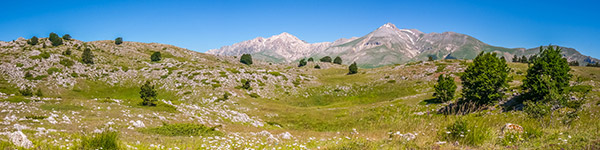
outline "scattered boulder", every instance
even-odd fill
[[[132,123],[134,127],[138,128],[142,128],[146,126],[145,125],[142,121],[138,120],[136,121],[130,121],[130,123]]]
[[[28,149],[33,147],[33,144],[22,131],[16,131],[11,133],[10,132],[9,137],[10,141],[15,145],[21,147],[26,148]]]

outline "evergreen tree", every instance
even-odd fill
[[[321,69],[321,67],[317,64],[313,67],[316,69]]]
[[[512,62],[519,62],[519,57],[516,55],[514,55],[513,59],[512,57]]]
[[[151,61],[154,62],[160,61],[162,59],[161,54],[160,52],[154,52],[151,56]]]
[[[309,62],[313,62],[314,61],[312,57],[307,60]]]
[[[572,66],[580,66],[579,62],[576,60],[569,62],[569,65]]]
[[[71,55],[72,52],[70,48],[67,48],[63,53],[63,55],[68,55],[66,56]]]
[[[452,100],[454,97],[457,86],[456,85],[453,78],[449,76],[445,76],[444,74],[441,74],[438,78],[437,84],[435,85],[434,86],[435,92],[433,95],[438,101],[442,102],[446,102]]]
[[[121,37],[117,37],[115,40],[115,44],[118,45],[122,44],[123,42],[123,38]]]
[[[252,90],[250,82],[252,81],[244,79],[243,81],[242,79],[242,84],[241,88],[248,90]]]
[[[326,56],[320,59],[321,62],[327,62],[331,63],[332,61],[331,57],[330,56]]]
[[[29,44],[32,45],[37,45],[39,41],[39,39],[35,36],[34,36],[26,42]]]
[[[308,63],[304,60],[306,59],[301,59],[299,62],[299,63],[298,67],[302,67],[306,65]]]
[[[469,65],[460,78],[463,82],[463,88],[462,92],[463,98],[460,102],[462,103],[467,102],[471,102],[478,105],[483,105],[490,104],[503,98],[504,94],[503,90],[508,86],[508,73],[510,69],[507,65],[505,60],[497,57],[495,53],[487,53],[481,52],[473,61],[473,63]]]
[[[71,40],[72,38],[69,34],[65,34],[65,36],[64,34],[62,38],[65,40]]]
[[[434,57],[430,55],[429,57],[428,55],[428,61],[434,61]]]
[[[338,64],[342,64],[342,59],[338,56],[334,59],[333,63]]]
[[[526,56],[522,56],[520,60],[521,63],[528,63],[528,58]]]
[[[359,71],[358,70],[357,66],[355,62],[353,62],[349,67],[349,73],[347,74],[355,74]]]
[[[240,62],[244,64],[249,65],[253,64],[251,55],[249,54],[243,54],[240,59]]]
[[[523,81],[522,87],[525,92],[526,98],[528,100],[548,102],[549,101],[548,96],[551,95],[557,95],[559,96],[563,94],[565,90],[569,85],[569,81],[572,76],[569,72],[571,69],[566,58],[563,58],[561,54],[561,49],[558,47],[549,46],[545,48],[540,47],[541,51],[539,55],[536,59],[533,59],[532,66],[528,68],[526,77]]]
[[[51,42],[53,46],[58,46],[63,44],[63,40],[55,33],[52,32],[51,34],[50,32],[49,39]]]
[[[90,48],[85,48],[83,52],[81,58],[82,56],[82,62],[86,64],[94,64],[94,59],[93,61],[94,56]]]
[[[146,81],[146,83],[145,84],[141,86],[140,97],[143,100],[142,105],[149,106],[156,106],[157,98],[157,92],[154,88],[154,85],[151,85],[150,81]]]

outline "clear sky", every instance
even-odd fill
[[[46,37],[51,31],[60,34],[70,34],[73,38],[85,41],[110,40],[120,36],[126,41],[151,42],[169,44],[202,52],[261,36],[268,37],[285,31],[307,42],[318,42],[333,41],[337,39],[363,36],[389,21],[400,28],[414,28],[427,33],[451,31],[469,35],[491,45],[512,48],[520,47],[531,48],[543,45],[552,44],[575,48],[584,54],[600,59],[600,1],[537,1],[515,0],[433,1],[423,0],[410,1],[342,0],[337,1],[317,0],[232,1],[228,0],[186,1],[179,0],[165,1],[93,0],[59,1],[13,0],[15,1],[2,1],[0,8],[0,40],[8,41],[21,37],[30,38],[31,36]]]

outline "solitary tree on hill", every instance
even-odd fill
[[[154,85],[151,85],[150,81],[146,81],[146,83],[145,84],[141,86],[140,97],[143,100],[142,105],[147,106],[156,106],[157,98],[157,92],[154,88]]]
[[[53,33],[50,33],[49,38],[50,42],[51,40],[52,46],[58,46],[63,44],[63,41],[57,34],[52,32]]]
[[[90,48],[85,48],[83,52],[81,58],[82,56],[82,62],[86,64],[94,64],[94,59],[93,61],[94,56]]]
[[[69,34],[65,34],[65,36],[64,34],[62,38],[65,40],[71,40],[72,38]]]
[[[312,57],[307,60],[309,62],[313,62],[314,61]]]
[[[330,56],[326,56],[320,59],[321,62],[327,62],[331,63],[332,61],[331,57]]]
[[[161,54],[160,52],[154,52],[151,56],[151,61],[154,62],[160,61],[162,59]]]
[[[526,77],[523,81],[522,89],[525,91],[526,99],[532,100],[536,102],[540,101],[545,103],[551,101],[553,98],[550,97],[553,91],[557,92],[556,95],[562,95],[567,87],[569,87],[569,81],[572,76],[569,72],[571,69],[567,60],[568,59],[562,57],[561,50],[559,47],[548,46],[547,48],[540,47],[541,52],[540,52],[539,56],[532,60],[532,66],[528,68]]]
[[[302,67],[306,65],[308,63],[304,60],[306,59],[301,59],[299,62],[299,63],[298,67]]]
[[[334,59],[333,63],[338,64],[342,64],[342,59],[338,56]]]
[[[454,97],[455,92],[457,87],[455,83],[453,78],[449,76],[444,76],[446,75],[442,74],[438,77],[437,83],[438,84],[434,85],[435,92],[433,95],[438,101],[442,102],[446,102],[452,100]]]
[[[123,42],[123,38],[121,37],[117,37],[115,40],[115,44],[118,45],[122,44]]]
[[[39,39],[35,36],[34,36],[26,42],[29,44],[32,45],[37,45],[39,41]]]
[[[503,98],[505,89],[508,85],[508,73],[510,69],[503,58],[498,58],[496,53],[487,53],[481,52],[473,61],[473,63],[469,65],[460,78],[463,82],[463,99],[459,102],[471,102],[480,106],[490,104]]]
[[[349,73],[347,74],[356,74],[358,72],[358,68],[357,67],[356,62],[353,62],[349,67]]]
[[[240,59],[240,62],[244,64],[249,65],[253,64],[251,55],[249,54],[243,54]]]

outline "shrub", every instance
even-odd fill
[[[308,63],[304,60],[306,59],[301,59],[299,62],[299,63],[298,67],[302,67],[306,65]]]
[[[508,86],[508,73],[510,72],[510,68],[507,65],[505,59],[496,57],[496,53],[487,53],[481,52],[473,61],[467,68],[461,76],[461,80],[463,81],[463,92],[462,94],[464,98],[462,99],[461,103],[467,102],[470,103],[474,103],[478,105],[485,105],[490,104],[503,98],[504,94],[503,90]]]
[[[483,126],[478,126],[470,124],[467,121],[460,119],[454,122],[446,127],[446,131],[442,133],[441,133],[444,140],[451,141],[457,141],[461,144],[474,145],[478,145],[482,143],[486,140],[491,136],[491,134],[488,128],[484,128]]]
[[[154,52],[151,56],[151,61],[153,62],[160,61],[162,59],[161,54],[160,52]]]
[[[145,84],[141,86],[140,96],[141,99],[143,100],[142,105],[149,106],[156,106],[157,98],[157,92],[154,88],[154,85],[151,85],[150,81],[146,81],[146,83]]]
[[[111,150],[115,150],[120,149],[119,144],[119,140],[118,136],[119,136],[118,132],[114,131],[105,131],[101,133],[95,133],[89,136],[86,136],[81,139],[81,144],[80,142],[81,149],[96,149]]]
[[[117,37],[115,40],[115,44],[118,45],[122,44],[123,42],[123,38],[121,37]]]
[[[241,81],[242,83],[241,89],[242,88],[248,90],[252,90],[250,82],[252,81],[248,80],[245,79]]]
[[[559,96],[563,94],[565,90],[569,85],[569,81],[572,76],[569,72],[571,70],[569,65],[567,59],[562,56],[560,47],[547,46],[546,48],[540,47],[541,52],[538,57],[529,62],[533,64],[527,71],[526,77],[523,81],[522,87],[525,92],[525,99],[528,100],[549,102],[551,100],[547,98],[552,92],[557,92],[556,94]]]
[[[446,102],[452,100],[454,97],[455,92],[457,87],[455,83],[453,78],[449,76],[444,76],[446,75],[442,74],[438,77],[437,83],[438,84],[434,85],[435,92],[433,95],[438,101],[442,102]]]
[[[68,56],[69,54],[70,56],[72,52],[70,48],[68,48],[61,54]]]
[[[347,74],[356,74],[358,69],[356,63],[355,62],[349,66],[349,73]]]
[[[35,94],[37,97],[42,97],[43,95],[43,94],[41,90],[41,89],[38,88]]]
[[[29,71],[25,73],[24,78],[29,80],[33,79],[33,76]]]
[[[313,62],[314,61],[312,57],[310,59],[309,57],[307,61],[309,62]]]
[[[240,62],[247,65],[251,65],[253,62],[252,63],[252,58],[250,54],[243,54],[240,59]]]
[[[33,94],[31,90],[27,87],[26,88],[19,90],[19,93],[23,96],[33,96]]]
[[[66,67],[69,67],[75,64],[74,63],[72,60],[64,58],[62,58],[59,63],[62,65]]]
[[[31,45],[37,45],[39,43],[39,39],[35,36],[34,36],[28,40],[27,43]]]
[[[327,62],[331,63],[332,62],[332,58],[330,56],[326,56],[320,59],[321,62]]]
[[[338,64],[342,64],[342,59],[338,56],[334,59],[333,63]]]
[[[40,53],[38,56],[41,58],[45,59],[49,58],[51,54],[47,52],[43,51],[45,52]]]
[[[50,67],[52,68],[47,69],[47,73],[50,75],[57,72],[61,72],[62,70],[58,68],[54,67]]]
[[[163,124],[162,126],[158,127],[142,129],[141,128],[141,132],[169,136],[197,136],[218,135],[223,134],[215,129],[220,126],[212,127],[208,127],[204,125],[199,124],[185,123],[180,123],[178,124]]]
[[[94,59],[93,61],[94,56],[91,50],[92,49],[86,48],[85,48],[82,54],[81,59],[82,57],[82,62],[86,64],[94,64]]]
[[[249,96],[253,98],[259,98],[260,96],[256,93],[250,93]]]
[[[224,93],[222,98],[218,98],[218,99],[214,101],[216,102],[225,101],[229,99],[229,96],[231,96],[231,93],[227,92]]]
[[[65,40],[71,40],[72,38],[69,34],[65,34],[65,36],[64,34],[62,38]]]
[[[317,64],[313,67],[316,69],[321,69],[321,67]]]
[[[63,41],[62,40],[57,34],[52,32],[51,34],[50,32],[49,39],[51,42],[53,46],[57,46],[62,45]]]

